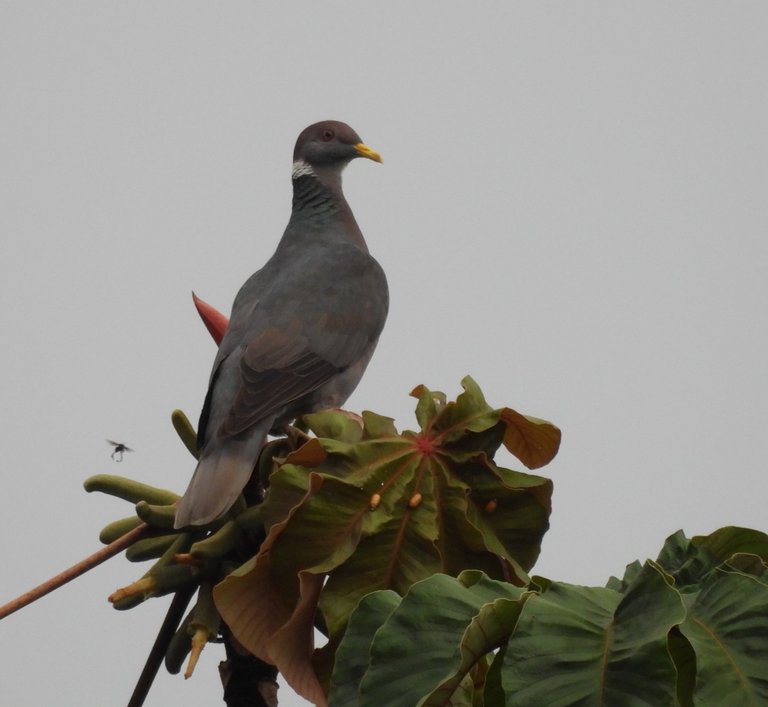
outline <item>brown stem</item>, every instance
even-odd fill
[[[220,663],[219,670],[224,688],[224,701],[228,707],[278,707],[277,687],[277,668],[253,656],[234,638],[226,625],[222,624],[227,660]]]
[[[36,587],[21,595],[0,607],[0,620],[51,592],[97,566],[128,547],[145,535],[148,529],[147,525],[143,523],[136,528],[128,532],[108,545],[67,569]]]

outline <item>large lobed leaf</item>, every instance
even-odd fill
[[[423,694],[427,685],[433,690],[418,705],[463,705],[462,684],[474,666],[481,662],[487,653],[506,639],[513,629],[528,594],[521,588],[491,579],[478,570],[463,572],[457,580],[440,573],[414,585],[401,602],[398,597],[385,606],[379,600],[380,592],[370,595],[360,603],[348,633],[342,642],[331,686],[331,704],[362,705],[387,705],[391,707],[411,707],[417,703],[414,696]],[[359,656],[367,654],[370,646],[370,665],[361,676]],[[441,621],[429,623],[425,630],[424,618],[432,617],[439,604]],[[370,645],[371,626],[377,630],[374,645]],[[350,664],[343,658],[357,655],[356,661]],[[360,626],[368,626],[367,636]],[[359,691],[351,688],[359,681]]]
[[[254,558],[215,588],[216,606],[239,641],[258,657],[276,665],[296,690],[321,705],[324,688],[311,665],[311,629],[316,601],[330,636],[330,653],[340,640],[352,611],[365,595],[381,589],[404,595],[415,584],[440,571],[454,576],[468,568],[483,570],[491,578],[525,584],[548,526],[552,485],[548,479],[499,467],[493,459],[502,443],[530,467],[540,466],[555,455],[561,434],[551,423],[523,416],[508,408],[492,409],[471,377],[463,379],[464,392],[453,402],[423,386],[416,389],[418,431],[397,432],[391,419],[364,412],[361,422],[338,410],[307,415],[304,420],[316,437],[288,456],[271,477],[270,488],[262,510],[269,535]]]
[[[667,633],[684,619],[685,611],[680,596],[668,583],[662,573],[651,563],[646,563],[624,595],[608,588],[576,586],[555,582],[527,602],[505,653],[501,674],[502,684],[509,706],[587,704],[604,706],[643,704],[658,707],[675,705],[675,667],[667,649]],[[545,680],[537,679],[543,675],[550,676]]]
[[[479,572],[465,572],[457,579],[439,574],[414,585],[401,600],[394,594],[367,596],[356,609],[340,645],[330,693],[331,707],[471,705],[475,707],[565,707],[571,705],[673,707],[680,706],[768,705],[768,536],[741,528],[724,528],[709,536],[688,539],[679,532],[668,539],[658,561],[630,565],[623,581],[613,580],[608,587],[582,587],[536,578],[526,589],[495,581]]]

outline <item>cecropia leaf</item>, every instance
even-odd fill
[[[360,419],[339,411],[324,411],[305,416],[303,422],[318,436],[284,458],[272,474],[262,513],[269,536],[254,559],[219,585],[215,595],[220,613],[239,641],[261,658],[275,664],[281,671],[295,669],[298,655],[310,655],[312,612],[307,605],[308,575],[324,581],[317,603],[334,647],[343,634],[350,615],[362,597],[376,590],[392,590],[403,596],[416,583],[440,571],[454,576],[467,569],[480,569],[492,578],[521,586],[530,581],[527,572],[537,559],[548,524],[552,486],[551,480],[501,467],[493,460],[510,427],[551,425],[542,421],[510,419],[507,408],[495,409],[487,404],[477,384],[470,378],[463,379],[464,393],[449,403],[444,394],[418,386],[417,418],[421,430],[398,432],[391,419],[367,412]],[[282,641],[280,651],[275,650],[277,637],[286,631],[292,636],[310,635],[306,645]],[[552,456],[557,448],[555,443],[545,454]],[[291,620],[290,632],[282,627]],[[296,626],[303,616],[303,629]]]

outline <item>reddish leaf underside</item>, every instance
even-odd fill
[[[559,429],[547,421],[523,415],[510,408],[502,408],[500,417],[506,426],[504,434],[504,446],[530,469],[537,469],[549,463],[558,452],[561,439],[561,433]]]
[[[254,655],[276,666],[297,692],[317,705],[325,705],[325,695],[311,663],[313,644],[313,620],[323,580],[322,575],[301,574],[296,576],[288,588],[274,581],[271,564],[273,547],[282,529],[290,520],[292,513],[300,506],[295,506],[282,523],[273,525],[258,554],[231,574],[214,589],[214,597],[219,613],[241,643]],[[242,577],[247,578],[247,585],[258,588],[258,594],[242,591]]]

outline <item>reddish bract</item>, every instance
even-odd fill
[[[193,291],[192,295],[195,306],[208,331],[218,346],[220,344],[228,326],[229,322],[228,318],[216,309],[198,297],[197,297]]]

